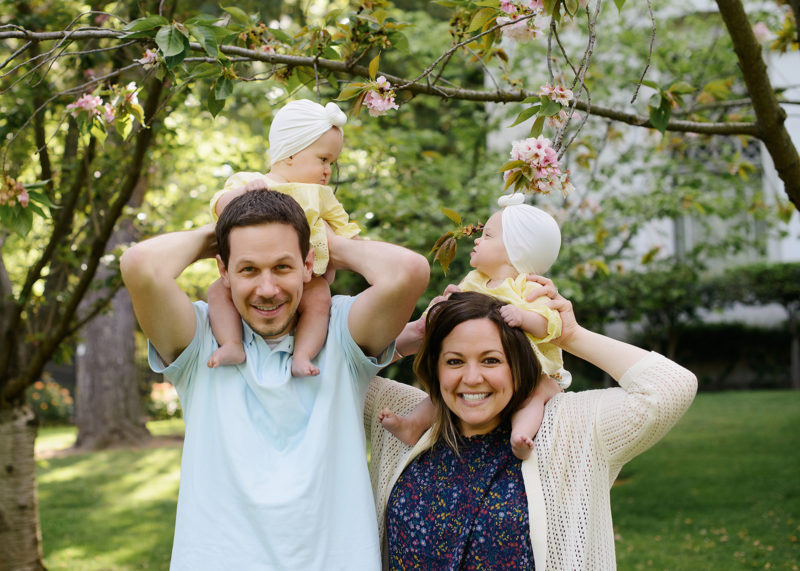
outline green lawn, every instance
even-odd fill
[[[797,569],[800,553],[800,392],[775,391],[701,394],[683,420],[661,443],[625,467],[612,494],[620,571],[640,569],[678,570]],[[50,569],[87,570],[110,570],[167,569],[171,545],[179,475],[180,447],[168,446],[159,448],[111,451],[38,460],[39,505],[46,565]],[[36,448],[41,453],[70,446],[74,439],[74,428],[43,428]],[[181,430],[181,423],[149,423],[152,432],[167,436]]]

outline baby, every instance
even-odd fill
[[[329,259],[326,232],[326,224],[337,234],[351,239],[361,231],[358,225],[350,221],[347,213],[327,185],[330,180],[332,168],[343,147],[343,126],[348,118],[332,101],[324,106],[309,100],[299,100],[288,103],[276,113],[269,130],[271,169],[268,174],[244,172],[233,174],[211,200],[211,215],[216,219],[230,201],[245,192],[269,189],[289,194],[303,207],[311,229],[310,243],[314,251],[313,279],[305,285],[299,306],[293,358],[291,368],[294,377],[319,375],[319,369],[311,362],[321,349],[326,339],[331,301],[329,286],[335,273],[327,267]],[[242,340],[241,318],[232,301],[229,290],[218,280],[209,288],[208,297],[210,322],[219,346],[212,354],[208,362],[209,367],[238,364],[246,360]]]
[[[518,193],[501,197],[498,201],[501,209],[489,218],[470,255],[470,264],[474,269],[459,284],[460,290],[481,292],[508,303],[500,310],[506,322],[525,331],[545,374],[552,380],[539,384],[534,392],[512,418],[511,446],[514,453],[519,459],[527,459],[533,446],[533,438],[541,425],[545,403],[554,392],[568,387],[572,377],[563,367],[561,350],[549,341],[560,336],[561,322],[558,312],[548,307],[549,296],[536,296],[536,291],[544,286],[527,279],[528,274],[544,274],[556,260],[562,239],[557,223],[550,215],[538,208],[524,204],[524,195]],[[404,419],[387,409],[382,411],[381,420],[383,426],[406,444],[413,445],[431,424],[433,416],[433,406],[427,398]],[[424,326],[424,317],[410,323],[398,339],[397,344],[404,354],[414,351],[412,339],[419,337],[420,328]],[[554,388],[552,379],[558,383],[559,388]]]

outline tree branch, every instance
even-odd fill
[[[764,143],[772,159],[779,176],[784,183],[785,191],[796,207],[800,210],[800,157],[785,126],[786,113],[780,105],[770,80],[762,54],[762,49],[756,39],[750,22],[740,0],[716,0],[721,16],[731,38],[756,117],[757,137]]]

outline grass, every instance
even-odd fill
[[[768,391],[700,394],[688,413],[660,444],[626,466],[612,492],[619,570],[624,571],[643,569],[678,570],[781,569],[797,570],[800,552],[800,392]],[[119,450],[51,457],[38,461],[39,505],[46,565],[50,569],[67,569],[71,571],[168,569],[179,477],[180,447],[169,446],[137,450]],[[74,428],[42,428],[36,449],[44,455],[73,444]],[[163,437],[182,431],[182,422],[149,423],[150,431]]]
[[[619,568],[623,570],[644,569],[695,570],[714,569],[797,569],[800,561],[800,454],[800,392],[763,391],[701,394],[681,421],[660,444],[624,467],[619,482],[612,491]]]

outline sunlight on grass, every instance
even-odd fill
[[[39,427],[38,434],[35,443],[35,454],[39,455],[43,453],[58,450],[62,450],[73,446],[75,441],[77,432],[74,426],[57,426],[55,427]]]
[[[159,569],[166,569],[169,565],[180,469],[180,447],[177,442],[164,447],[102,451],[93,453],[74,453],[37,460],[37,474],[40,514],[46,565],[50,569],[64,569],[81,571]],[[57,430],[45,429],[39,436],[45,440],[45,449],[60,445],[68,448],[74,441],[74,428]],[[147,424],[151,433],[158,436],[181,435],[183,431],[183,421],[160,421]]]

